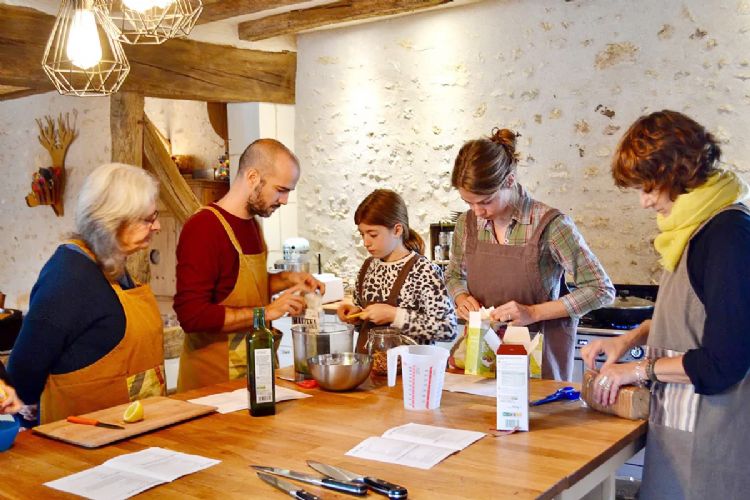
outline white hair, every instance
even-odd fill
[[[120,163],[109,163],[96,168],[85,180],[79,195],[75,218],[76,236],[86,242],[95,255],[105,275],[112,279],[116,278],[124,273],[126,255],[121,249],[118,239],[118,233],[124,224],[149,216],[151,208],[158,195],[158,181],[142,168]]]

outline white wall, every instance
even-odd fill
[[[109,161],[111,157],[111,143],[109,121],[109,98],[63,98],[55,92],[48,93],[0,103],[0,170],[2,177],[0,184],[0,242],[0,288],[7,296],[6,307],[27,309],[30,292],[40,270],[63,238],[67,237],[74,227],[74,216],[77,194],[84,178],[94,168]],[[32,175],[38,168],[52,166],[49,154],[39,143],[37,138],[39,133],[35,119],[49,115],[56,117],[61,113],[70,113],[71,119],[76,116],[75,122],[78,135],[69,148],[65,164],[67,179],[64,197],[64,217],[56,217],[50,206],[27,207],[24,198],[30,191]]]
[[[240,155],[250,143],[259,138],[271,138],[276,139],[293,151],[295,150],[294,136],[295,114],[295,106],[266,103],[229,103],[228,108],[228,118],[229,128],[231,181],[235,178]],[[282,257],[282,244],[285,239],[298,235],[298,208],[296,190],[290,194],[287,206],[280,207],[271,217],[262,220],[264,235],[268,248],[268,266],[273,267],[274,262]]]
[[[352,219],[355,207],[373,188],[392,187],[407,199],[412,225],[425,236],[429,223],[450,217],[451,211],[467,209],[449,183],[454,158],[464,140],[488,134],[494,126],[510,127],[521,133],[519,178],[535,197],[571,215],[616,282],[648,282],[658,278],[659,269],[650,241],[656,234],[654,215],[637,207],[637,194],[614,189],[609,172],[610,157],[622,132],[641,114],[665,108],[687,112],[724,140],[724,158],[748,178],[748,146],[750,57],[750,3],[711,1],[655,2],[651,0],[610,1],[509,0],[491,1],[298,37],[296,146],[304,167],[299,192],[300,233],[313,242],[313,251],[321,250],[326,268],[352,279],[365,254]]]

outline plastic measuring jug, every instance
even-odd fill
[[[402,380],[405,408],[414,410],[439,408],[445,376],[446,363],[449,356],[449,351],[440,347],[424,345],[404,345],[387,350],[388,386],[395,386],[399,355],[402,361]]]

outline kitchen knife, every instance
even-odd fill
[[[106,428],[123,430],[125,427],[115,424],[101,422],[95,419],[83,417],[75,416],[69,416],[65,419],[70,423],[88,425],[96,426]]]
[[[329,489],[359,496],[363,496],[367,494],[367,488],[365,484],[345,481],[340,481],[325,477],[321,477],[280,468],[252,465],[253,468],[259,471],[277,475],[284,477],[319,486]]]
[[[377,478],[366,476],[352,472],[342,468],[314,461],[306,461],[309,466],[320,473],[337,480],[361,483],[376,492],[387,496],[392,499],[402,499],[407,498],[407,489],[403,487]]]
[[[320,497],[306,491],[287,481],[285,481],[274,476],[261,472],[257,472],[257,474],[263,481],[287,493],[291,496],[300,500],[321,500]]]

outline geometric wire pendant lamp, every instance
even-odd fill
[[[203,8],[201,0],[108,0],[108,7],[110,23],[105,26],[113,28],[112,35],[118,37],[121,42],[131,44],[160,44],[169,39],[187,36],[194,26]]]
[[[104,0],[62,0],[60,8],[42,60],[43,69],[54,84],[60,94],[82,96],[103,96],[117,92],[128,74],[130,67],[120,42],[114,37],[97,20],[101,11],[107,9]]]

